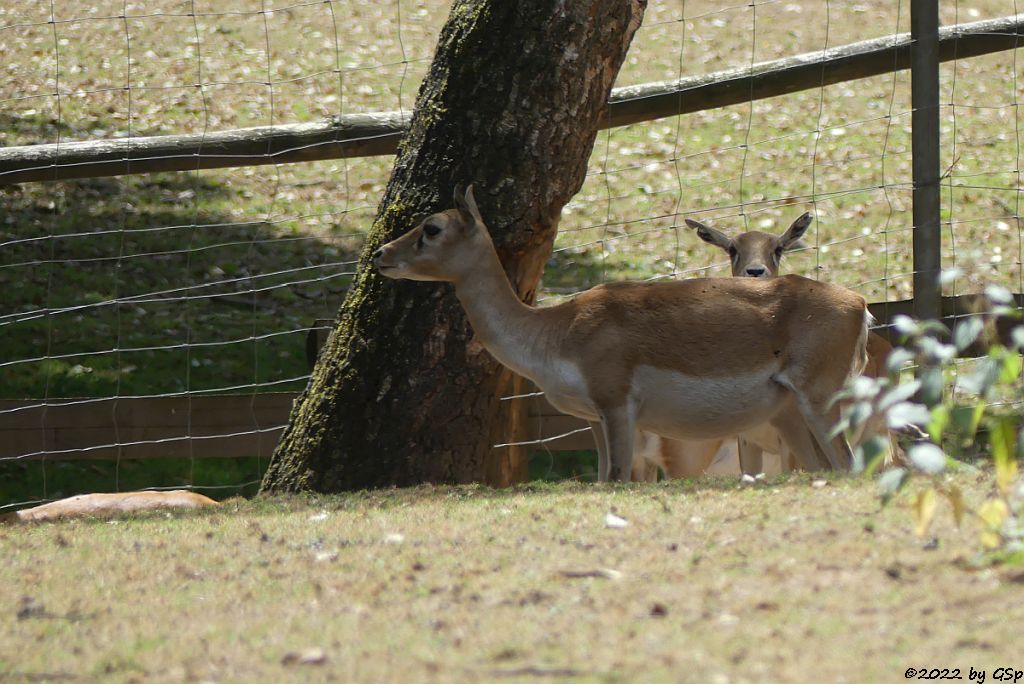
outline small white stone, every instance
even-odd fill
[[[605,526],[608,528],[623,528],[628,526],[629,524],[627,520],[609,511],[605,517]]]

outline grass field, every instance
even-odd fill
[[[942,509],[927,540],[911,532],[907,493],[881,510],[873,483],[841,477],[821,487],[796,476],[750,489],[715,480],[639,486],[532,485],[506,490],[425,487],[330,497],[231,501],[218,511],[191,515],[157,515],[114,522],[86,521],[0,528],[0,615],[0,681],[101,681],[110,682],[393,681],[768,682],[903,682],[906,669],[959,668],[965,681],[970,667],[992,674],[997,667],[1021,667],[1018,626],[1024,618],[1020,569],[972,567],[977,545],[973,522],[958,531]],[[985,494],[989,476],[967,471],[951,477],[974,503]],[[628,521],[626,528],[605,527],[609,511]]]

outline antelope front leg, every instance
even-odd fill
[[[605,480],[610,481],[628,481],[631,475],[634,444],[635,437],[634,433],[635,427],[634,420],[626,406],[604,411],[602,417],[602,425],[609,455],[610,467]]]

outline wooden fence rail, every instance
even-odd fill
[[[0,462],[7,459],[40,461],[95,459],[205,458],[270,457],[287,422],[296,393],[262,393],[253,395],[221,395],[84,399],[50,399],[45,404],[38,400],[0,400]],[[520,439],[532,441],[572,433],[537,445],[554,451],[593,449],[594,443],[586,423],[559,413],[540,397],[530,397],[528,433]]]
[[[143,173],[291,163],[340,158],[394,154],[411,116],[407,111],[346,115],[323,122],[260,127],[199,134],[128,138],[0,148],[0,185]],[[909,34],[898,34],[729,70],[669,81],[617,88],[612,93],[604,129],[747,102],[910,68],[913,42]],[[1024,31],[1024,13],[996,19],[955,25],[939,29],[938,59],[944,62],[1019,48]]]

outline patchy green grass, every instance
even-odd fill
[[[539,678],[582,682],[769,681],[902,681],[908,668],[982,668],[1013,665],[1019,638],[1012,626],[1024,619],[1019,568],[970,569],[976,543],[972,524],[958,532],[944,510],[927,545],[910,531],[907,495],[880,511],[873,484],[845,477],[819,488],[800,476],[748,489],[717,481],[628,486],[534,485],[499,491],[476,487],[429,487],[338,496],[228,502],[220,511],[188,515],[156,515],[107,523],[84,521],[1,528],[0,677],[14,681],[68,680],[139,681],[531,681]],[[974,474],[952,476],[973,500],[984,493]],[[604,526],[610,510],[629,522],[623,529]]]

